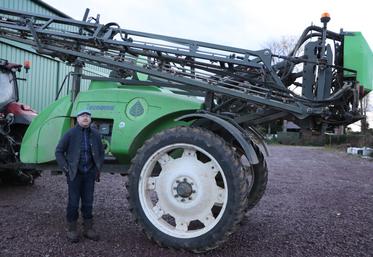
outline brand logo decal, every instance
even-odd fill
[[[87,105],[87,109],[90,110],[106,111],[110,111],[114,110],[114,105]]]

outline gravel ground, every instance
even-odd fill
[[[373,161],[347,155],[341,152],[329,151],[322,148],[306,147],[271,146],[268,161],[270,171],[267,191],[259,205],[249,212],[239,230],[229,238],[227,242],[219,248],[201,256],[335,256],[373,256]],[[124,187],[125,179],[118,175],[103,174],[100,183],[96,184],[95,201],[95,210],[96,228],[100,231],[101,239],[98,243],[83,239],[78,245],[67,242],[65,228],[66,182],[64,176],[52,176],[46,173],[37,180],[35,185],[30,187],[12,187],[0,185],[0,257],[17,256],[75,256],[193,256],[200,255],[161,248],[147,239],[131,219],[126,198],[127,193]]]

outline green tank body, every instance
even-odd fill
[[[35,119],[25,134],[21,148],[21,162],[26,163],[42,163],[55,161],[54,150],[62,135],[74,124],[77,111],[83,109],[91,110],[93,123],[103,136],[103,140],[107,147],[107,151],[122,163],[127,164],[144,141],[161,130],[181,125],[188,125],[188,122],[174,120],[184,114],[190,113],[202,108],[202,102],[195,97],[191,97],[174,94],[170,91],[154,86],[124,86],[119,83],[93,81],[88,91],[80,93],[73,105],[69,96],[62,98],[47,108],[39,115]]]
[[[357,81],[368,91],[373,91],[373,54],[366,40],[363,36],[361,32],[353,32],[344,36],[344,49],[343,53],[344,63],[345,68],[353,69],[357,71]],[[347,77],[349,73],[345,71],[345,74]]]

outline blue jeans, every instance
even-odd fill
[[[78,212],[80,200],[80,198],[82,203],[81,206],[81,212],[84,219],[92,219],[92,213],[94,194],[94,189],[96,172],[94,168],[85,173],[80,173],[79,170],[73,181],[70,181],[69,177],[67,177],[68,189],[68,198],[67,213],[66,217],[68,222],[73,222],[78,220],[79,214]]]

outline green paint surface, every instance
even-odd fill
[[[367,42],[361,33],[362,32],[354,32],[351,34],[345,35],[344,40],[344,67],[347,68],[352,69],[357,71],[357,79],[364,88],[369,91],[373,90],[373,54]],[[349,72],[345,72],[345,76],[349,76],[350,74]]]
[[[124,86],[119,83],[109,82],[93,81],[88,91],[80,92],[72,105],[69,97],[65,97],[49,106],[34,119],[23,140],[21,150],[21,160],[25,163],[43,163],[55,160],[54,154],[56,145],[61,137],[73,124],[78,110],[89,109],[92,114],[92,120],[103,120],[112,124],[112,132],[109,152],[116,157],[121,163],[128,163],[135,154],[138,148],[142,146],[146,140],[156,133],[165,129],[181,125],[190,125],[186,122],[174,121],[180,116],[188,113],[192,113],[202,108],[202,102],[193,97],[178,95],[164,89],[153,86]]]

